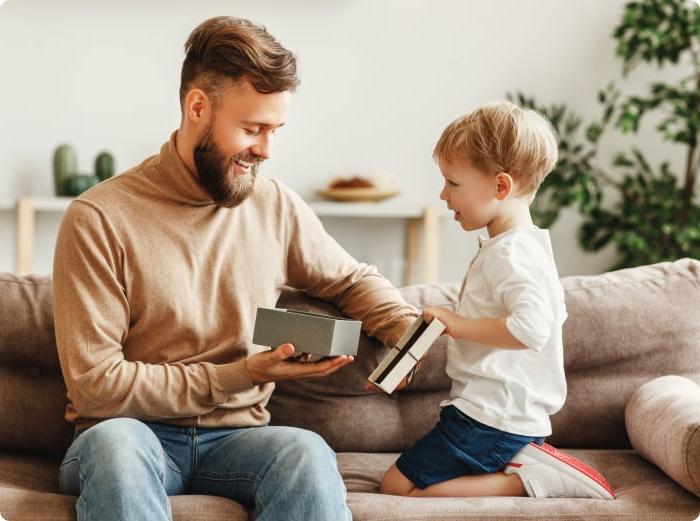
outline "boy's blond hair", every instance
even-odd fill
[[[492,175],[501,172],[507,172],[515,181],[515,196],[534,195],[546,175],[551,172],[557,163],[558,155],[556,132],[549,121],[536,111],[522,108],[508,101],[502,101],[483,105],[472,112],[455,120],[444,130],[433,151],[433,157],[437,160],[441,159],[450,163],[458,161],[466,161],[476,168]]]

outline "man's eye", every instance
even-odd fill
[[[248,135],[257,135],[258,131],[258,129],[244,128],[244,132]]]

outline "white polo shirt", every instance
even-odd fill
[[[525,345],[526,349],[508,349],[489,346],[466,340],[448,340],[446,373],[452,378],[451,398],[440,405],[452,404],[475,420],[503,431],[528,436],[543,437],[551,434],[550,416],[558,411],[565,401],[566,389],[563,360],[562,326],[567,317],[563,291],[553,256],[549,232],[534,226],[513,228],[493,238],[479,237],[480,248],[470,265],[461,292],[458,313],[470,319],[506,317],[506,326],[513,336]]]

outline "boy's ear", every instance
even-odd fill
[[[509,174],[504,172],[499,172],[495,177],[496,188],[495,197],[500,201],[507,199],[511,194],[513,192],[514,186],[513,178]]]

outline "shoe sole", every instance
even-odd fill
[[[615,499],[616,497],[611,487],[605,478],[596,470],[570,455],[565,453],[546,443],[539,445],[535,443],[531,443],[523,449],[524,454],[536,460],[551,466],[570,477],[580,482],[580,474],[584,474],[588,478],[585,483],[581,483],[585,488],[589,490],[595,498],[609,500]]]

